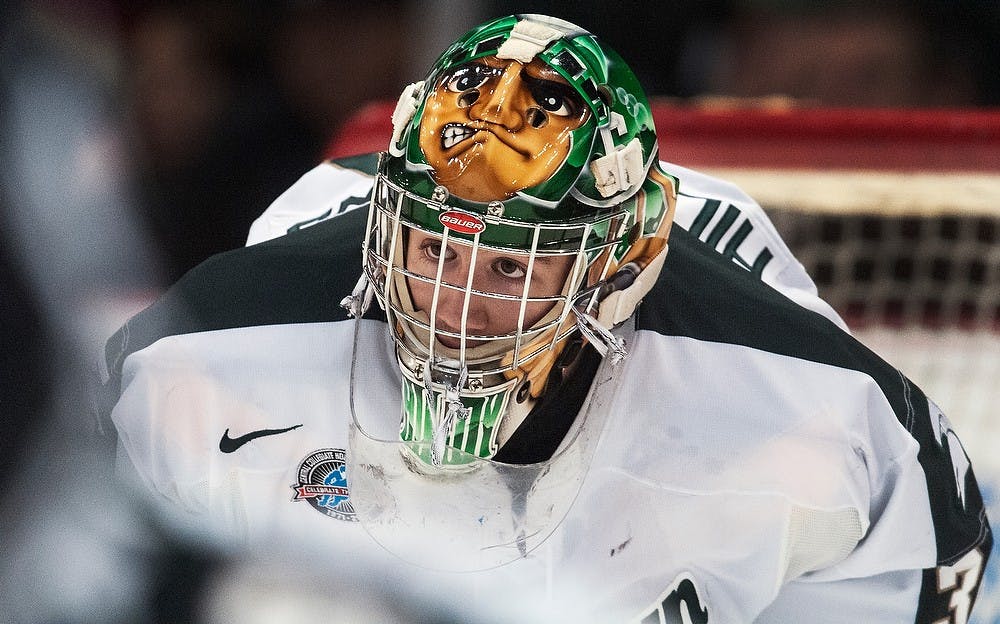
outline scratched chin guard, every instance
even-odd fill
[[[428,569],[459,572],[492,569],[529,556],[558,528],[576,498],[589,467],[617,384],[613,383],[615,368],[607,358],[599,368],[588,397],[571,430],[552,458],[536,464],[514,465],[481,458],[450,446],[434,450],[434,440],[400,440],[400,378],[389,370],[380,379],[377,368],[353,358],[350,399],[352,414],[347,465],[351,501],[358,521],[376,542],[401,559]],[[355,332],[355,354],[392,349],[392,340],[385,341],[385,331],[359,331],[369,321],[359,320]],[[439,462],[430,460],[437,454]]]

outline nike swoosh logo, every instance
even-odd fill
[[[229,429],[227,428],[219,442],[219,450],[224,453],[232,453],[247,443],[258,438],[267,436],[276,435],[288,432],[303,426],[300,424],[291,427],[280,429],[264,429],[255,431],[233,438],[229,438]]]

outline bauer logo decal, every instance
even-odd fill
[[[485,223],[477,216],[467,213],[454,210],[450,210],[439,215],[439,221],[446,227],[451,230],[462,233],[473,235],[482,232],[486,227]]]
[[[291,486],[295,493],[293,501],[307,501],[314,509],[332,518],[348,521],[356,521],[355,513],[349,499],[349,491],[345,465],[346,453],[343,449],[321,449],[312,453],[301,462],[297,471],[297,483]]]

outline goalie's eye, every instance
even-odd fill
[[[427,259],[436,262],[440,259],[442,246],[441,241],[433,239],[428,239],[420,244],[420,250]],[[454,259],[456,255],[453,249],[446,249],[445,254],[445,259],[446,261]]]
[[[506,279],[515,280],[520,280],[524,278],[526,274],[526,268],[520,263],[510,258],[501,257],[495,260],[492,264],[492,269]]]

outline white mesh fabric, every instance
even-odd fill
[[[800,506],[793,506],[788,529],[786,557],[784,562],[785,572],[783,582],[787,582],[809,571],[824,568],[839,562],[849,555],[863,535],[863,527],[857,509],[845,508],[834,510],[817,509]]]

